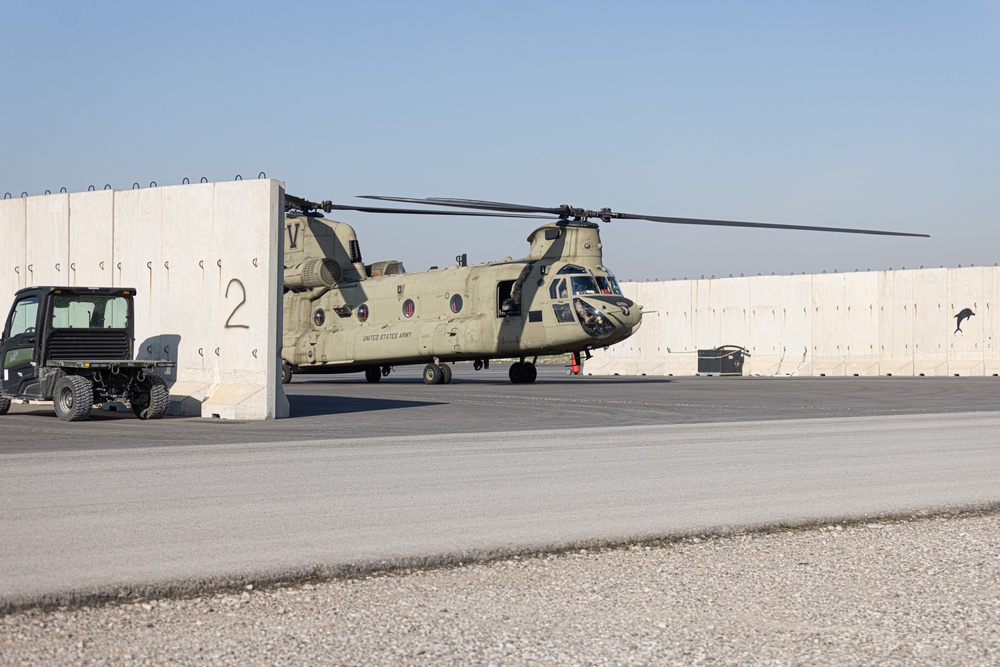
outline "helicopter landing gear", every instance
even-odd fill
[[[290,365],[286,362],[282,360],[281,367],[281,383],[286,384],[290,383],[292,379],[292,370]]]
[[[516,362],[510,366],[509,373],[510,381],[515,384],[528,383],[533,383],[537,377],[537,370],[534,363],[522,362]]]
[[[375,383],[379,382],[382,377],[382,372],[380,368],[376,367],[372,367],[365,370],[365,374],[366,380],[370,383]]]
[[[489,359],[476,359],[473,364],[474,370],[478,371],[484,368],[489,369]]]
[[[430,363],[425,368],[423,372],[423,379],[426,384],[449,384],[452,379],[452,371],[449,365],[444,364]]]

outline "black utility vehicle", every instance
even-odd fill
[[[4,327],[0,347],[3,368],[0,415],[8,413],[12,399],[53,401],[57,416],[66,421],[87,420],[94,405],[115,401],[126,403],[140,419],[158,419],[165,415],[169,406],[169,393],[164,378],[154,373],[158,368],[166,375],[172,374],[177,364],[169,361],[134,359],[134,288],[28,287],[18,291]]]

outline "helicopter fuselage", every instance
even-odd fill
[[[526,258],[405,273],[398,261],[363,264],[357,238],[350,225],[305,215],[286,217],[283,360],[294,373],[367,371],[370,381],[397,365],[475,361],[478,368],[497,358],[520,358],[523,367],[526,357],[583,352],[619,342],[632,334],[641,323],[642,307],[623,296],[612,273],[603,266],[598,225],[586,222],[560,221],[537,228],[528,238],[531,248]]]

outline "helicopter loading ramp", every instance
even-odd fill
[[[270,419],[288,416],[288,402],[280,382],[280,348],[283,250],[282,235],[284,184],[277,180],[262,179],[134,189],[62,193],[0,200],[0,299],[8,307],[16,289],[33,285],[115,286],[136,288],[135,352],[138,359],[168,359],[177,363],[177,378],[167,378],[171,385],[171,414],[236,419]]]

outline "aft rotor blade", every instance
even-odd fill
[[[430,205],[477,209],[513,213],[539,213],[560,216],[567,212],[567,207],[554,208],[478,200],[451,198],[411,198],[367,195],[360,198],[426,205]]]
[[[492,213],[463,211],[447,211],[420,209],[354,206],[335,204],[326,204],[324,210],[334,210],[355,211],[371,213],[398,214],[433,215],[442,216],[461,216],[502,217],[516,218],[557,219],[550,216],[512,213],[502,213],[496,212]]]
[[[702,219],[644,215],[610,212],[609,217],[619,219],[633,219],[675,224],[680,224],[735,227],[773,229],[812,231],[877,235],[909,237],[930,238],[928,234],[887,231],[881,230],[795,225],[771,223]]]

